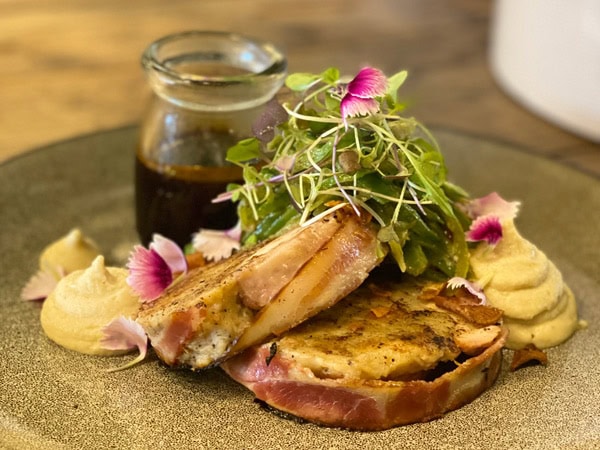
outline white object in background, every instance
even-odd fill
[[[600,142],[600,0],[496,0],[492,21],[490,46],[491,70],[499,85],[523,105],[552,122],[586,138]]]

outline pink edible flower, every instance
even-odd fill
[[[153,240],[148,249],[139,245],[134,247],[127,264],[129,274],[126,280],[131,287],[140,297],[143,302],[152,301],[162,294],[173,282],[176,274],[184,275],[187,271],[187,262],[183,253],[176,243],[158,234],[153,234]]]
[[[471,200],[467,206],[467,212],[471,218],[475,219],[482,216],[491,215],[497,216],[501,221],[514,219],[517,215],[521,203],[517,201],[509,202],[505,200],[496,192],[492,192],[486,196],[476,199]]]
[[[387,87],[387,80],[384,74],[378,69],[370,67],[366,67],[361,69],[354,79],[350,81],[347,87],[347,92],[355,97],[366,98],[372,98],[384,95]]]
[[[137,347],[139,354],[137,358],[121,367],[108,370],[111,372],[121,370],[132,366],[145,359],[148,347],[148,339],[144,330],[140,324],[131,319],[120,316],[112,321],[102,329],[104,335],[100,342],[103,348],[110,350],[130,350]]]
[[[192,243],[195,250],[201,252],[207,261],[218,261],[230,257],[233,252],[240,249],[241,231],[241,222],[239,221],[233,228],[226,230],[201,229],[194,235]]]
[[[470,201],[466,207],[466,212],[473,220],[469,229],[466,233],[466,239],[470,242],[475,242],[484,241],[491,245],[496,245],[503,237],[502,222],[513,220],[517,215],[520,206],[520,202],[509,202],[504,200],[498,193],[494,192],[484,197]]]
[[[58,283],[58,279],[50,272],[41,269],[31,277],[21,291],[20,295],[22,300],[30,301],[43,300],[52,292]],[[59,273],[61,278],[65,276],[66,272],[60,267]]]
[[[472,222],[470,228],[466,233],[466,240],[469,242],[475,242],[484,241],[491,245],[496,245],[501,239],[503,235],[502,225],[498,216],[488,215],[479,217]]]
[[[468,281],[467,279],[460,277],[454,277],[448,280],[446,284],[448,288],[453,289],[465,288],[469,292],[480,300],[480,304],[484,305],[487,304],[487,299],[482,289],[476,283]]]
[[[173,274],[180,273],[187,273],[187,262],[184,254],[181,248],[173,241],[158,234],[154,234],[153,239],[149,246],[150,249],[153,250],[161,256],[170,268]]]
[[[343,97],[340,104],[340,111],[345,125],[347,128],[347,118],[377,113],[380,107],[379,102],[374,98],[385,95],[387,84],[387,80],[384,74],[380,70],[370,67],[365,67],[359,71],[355,78],[351,80],[347,86],[345,95]]]

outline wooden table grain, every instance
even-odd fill
[[[509,97],[495,83],[488,66],[488,47],[493,3],[489,0],[301,0],[169,0],[3,0],[0,5],[0,162],[32,149],[78,135],[136,123],[142,115],[148,91],[139,62],[142,51],[152,40],[171,33],[194,29],[236,31],[275,43],[288,54],[290,71],[320,71],[329,66],[337,66],[345,73],[352,74],[365,64],[377,66],[389,74],[405,68],[411,73],[402,93],[411,106],[409,112],[430,127],[443,127],[504,141],[600,177],[600,145],[575,136],[535,116]]]

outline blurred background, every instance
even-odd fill
[[[142,114],[148,91],[139,62],[141,53],[150,42],[167,34],[194,29],[234,31],[275,43],[288,55],[290,71],[319,71],[334,65],[350,76],[367,63],[391,74],[404,68],[410,73],[401,95],[410,105],[409,112],[431,128],[443,127],[510,143],[600,176],[600,147],[593,137],[563,124],[534,107],[490,65],[492,44],[503,43],[502,52],[528,41],[534,29],[522,22],[514,25],[505,15],[523,17],[518,11],[503,10],[502,37],[498,37],[498,3],[491,0],[250,0],[1,0],[0,8],[0,162],[28,150],[79,135],[137,123]],[[576,0],[572,2],[558,1],[564,5],[586,5],[598,11],[597,0]],[[556,56],[556,64],[569,65],[569,47]],[[591,62],[600,63],[600,53],[591,53]],[[590,98],[598,98],[600,87],[586,95]],[[586,26],[596,29],[593,15]],[[507,30],[513,41],[506,41]],[[557,0],[545,0],[547,6]],[[506,0],[515,4],[528,2]]]

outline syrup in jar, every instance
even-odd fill
[[[213,198],[226,191],[228,183],[241,183],[241,168],[231,165],[214,165],[200,162],[192,165],[170,164],[160,165],[144,158],[144,152],[138,151],[135,163],[135,193],[137,230],[141,241],[146,244],[150,242],[154,233],[169,237],[182,247],[190,242],[192,234],[200,228],[224,229],[233,227],[237,220],[235,203],[230,202],[212,203]],[[210,143],[225,149],[233,143],[234,137],[223,133],[214,133]],[[197,153],[198,146],[203,144],[196,139],[192,139],[180,145],[188,146]]]
[[[240,140],[251,135],[251,125],[266,104],[282,86],[286,72],[286,59],[276,48],[269,44],[232,33],[195,31],[168,36],[151,44],[142,56],[142,64],[153,92],[141,126],[135,165],[135,190],[136,226],[141,242],[146,246],[155,232],[173,240],[183,247],[192,240],[192,235],[201,228],[222,229],[231,228],[238,221],[235,206],[232,202],[212,203],[213,198],[226,191],[228,183],[240,183],[242,179],[241,169],[225,160],[227,149]]]

